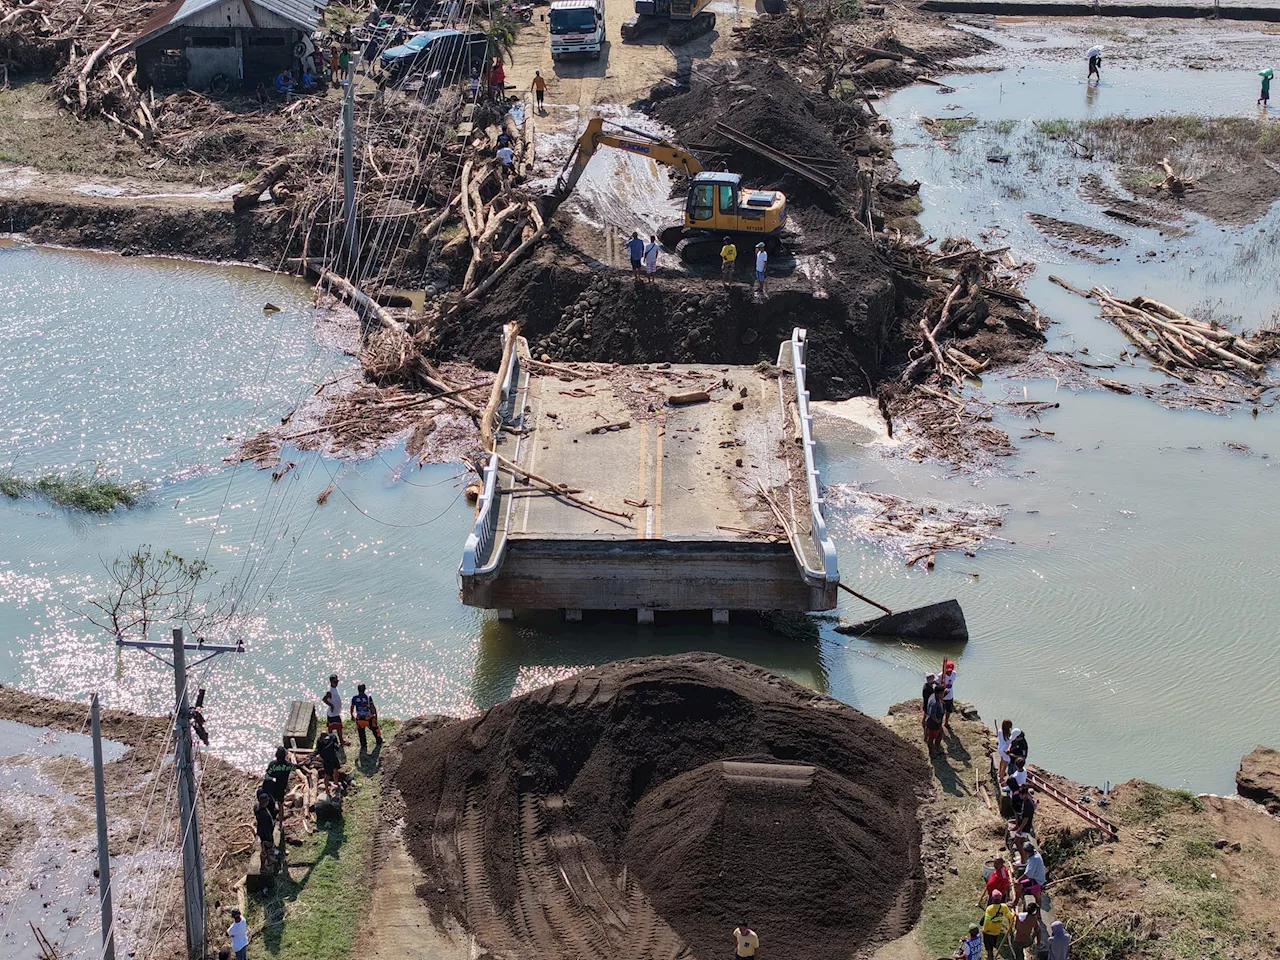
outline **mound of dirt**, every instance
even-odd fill
[[[405,745],[394,778],[405,802],[406,840],[428,878],[419,892],[467,923],[489,951],[517,957],[716,956],[736,921],[748,920],[777,954],[807,960],[898,936],[914,924],[924,895],[916,807],[927,776],[919,752],[858,711],[746,663],[708,654],[626,661],[595,669],[494,707],[479,717],[430,730]]]
[[[816,399],[840,399],[869,391],[868,377],[879,379],[878,358],[891,359],[893,351],[879,348],[896,337],[896,289],[887,268],[865,247],[864,273],[855,279],[862,289],[847,295],[815,297],[808,276],[772,278],[769,299],[755,301],[745,277],[728,292],[690,276],[637,286],[628,274],[593,270],[559,245],[547,244],[503,281],[499,295],[490,297],[472,312],[442,321],[435,330],[432,353],[436,359],[463,358],[491,371],[499,364],[502,325],[516,319],[535,356],[549,355],[553,360],[629,363],[674,362],[753,364],[761,360],[776,361],[779,345],[798,325],[809,330],[809,388]],[[819,279],[834,290],[856,278],[828,271]],[[824,255],[812,255],[819,266],[829,266]]]

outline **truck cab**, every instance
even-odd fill
[[[603,0],[553,0],[550,7],[549,20],[550,28],[549,32],[552,57],[557,59],[570,54],[590,54],[595,60],[600,58],[605,40],[605,17]]]
[[[786,198],[781,192],[744,189],[741,185],[741,175],[725,172],[703,172],[694,176],[687,196],[685,223],[686,229],[724,232],[774,234],[782,228],[786,218]]]

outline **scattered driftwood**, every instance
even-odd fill
[[[710,394],[704,390],[693,391],[671,395],[667,397],[666,402],[672,406],[684,406],[711,401]]]
[[[826,501],[838,508],[839,523],[851,534],[896,552],[910,567],[924,560],[926,567],[932,567],[935,554],[945,551],[961,551],[970,554],[985,542],[999,538],[994,533],[1003,525],[999,510],[980,504],[952,504],[931,500],[915,502],[899,496],[862,489],[852,485],[837,484],[827,488]]]

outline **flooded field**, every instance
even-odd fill
[[[844,578],[894,608],[957,595],[966,609],[973,638],[966,648],[922,648],[841,637],[831,621],[767,626],[744,617],[715,629],[696,617],[641,628],[623,618],[568,625],[550,617],[503,622],[458,604],[456,566],[471,519],[458,466],[418,467],[398,449],[359,464],[285,453],[298,467],[282,477],[224,463],[236,438],[287,414],[320,383],[355,372],[337,319],[313,312],[308,288],[261,272],[13,247],[0,249],[4,378],[18,387],[0,422],[0,466],[24,474],[96,463],[151,487],[144,506],[106,518],[65,514],[37,501],[0,501],[6,535],[0,543],[0,681],[75,700],[101,688],[107,705],[162,711],[172,683],[164,669],[141,655],[123,654],[75,612],[102,583],[102,561],[145,542],[207,560],[236,586],[246,655],[220,657],[199,670],[214,747],[233,761],[256,766],[283,722],[283,701],[318,696],[331,669],[348,685],[367,680],[384,714],[472,711],[578,667],[628,656],[708,649],[759,662],[874,713],[919,694],[920,675],[948,654],[960,660],[959,693],[991,720],[1008,715],[1029,732],[1034,760],[1075,778],[1099,783],[1142,776],[1173,786],[1227,793],[1239,756],[1273,735],[1280,701],[1280,656],[1274,638],[1279,522],[1270,506],[1280,448],[1280,417],[1264,403],[1258,416],[1167,410],[1143,398],[1096,391],[1071,393],[1051,379],[988,376],[985,392],[1062,402],[1036,426],[1053,436],[1028,439],[1024,421],[1005,423],[1020,450],[996,475],[954,477],[946,467],[910,463],[881,448],[860,446],[832,421],[822,423],[824,480],[919,498],[982,503],[1004,515],[1001,537],[973,557],[943,553],[931,574],[853,536],[850,515],[834,516]],[[1063,64],[949,78],[955,94],[915,86],[887,100],[905,180],[920,179],[926,233],[964,235],[1039,264],[1025,291],[1053,321],[1049,349],[1087,348],[1099,363],[1112,361],[1126,344],[1090,303],[1049,282],[1051,272],[1082,288],[1104,283],[1122,297],[1144,293],[1253,326],[1270,321],[1276,300],[1277,216],[1226,229],[1191,213],[1180,216],[1180,237],[1113,221],[1079,191],[1086,175],[1123,194],[1107,164],[1079,160],[1029,121],[1226,109],[1250,116],[1252,80],[1248,70],[1184,74],[1117,69],[1092,93]],[[1124,241],[1088,260],[1034,226],[1033,212],[1106,230]],[[974,116],[943,148],[919,117]],[[1106,375],[1129,382],[1162,380],[1149,369],[1120,365]],[[849,621],[871,613],[853,600],[839,611]],[[326,506],[315,497],[337,481]]]

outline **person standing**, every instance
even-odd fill
[[[275,760],[268,765],[264,782],[264,787],[270,794],[275,803],[283,841],[283,824],[285,812],[284,799],[287,793],[289,779],[292,771],[298,769],[297,765],[288,760],[288,753],[284,747],[278,747],[275,754]]]
[[[758,242],[755,249],[755,284],[754,291],[763,298],[767,297],[766,281],[768,257],[765,242]]]
[[[981,906],[989,905],[993,900],[993,895],[997,893],[1003,898],[1007,898],[1011,888],[1012,882],[1009,870],[1002,856],[997,856],[993,859],[991,874],[987,877],[984,895],[985,903],[979,902]]]
[[[339,678],[337,674],[332,674],[329,679],[329,685],[321,699],[326,707],[326,729],[332,733],[336,733],[340,744],[343,748],[347,745],[343,733],[343,716],[342,707],[344,702],[339,687]]]
[[[759,938],[756,932],[745,922],[740,922],[733,932],[733,936],[735,943],[735,956],[739,958],[747,958],[755,956],[759,948]]]
[[[338,84],[344,84],[350,81],[351,55],[349,48],[344,44],[338,56],[338,69],[339,75]]]
[[[545,115],[544,100],[547,84],[545,80],[542,76],[540,70],[535,70],[535,76],[531,84],[531,88],[535,96],[536,106],[539,114]]]
[[[953,955],[953,960],[980,960],[983,943],[980,928],[977,924],[970,924],[968,937],[962,940],[958,949]]]
[[[1015,960],[1035,960],[1037,952],[1043,940],[1039,910],[1039,905],[1033,900],[1027,904],[1020,900],[1019,904],[1020,908],[1015,914],[1013,926],[1012,944]]]
[[[1001,723],[997,739],[998,767],[997,780],[1002,785],[1005,781],[1010,759],[1008,751],[1012,735],[1013,728],[1011,720],[1005,718]]]
[[[936,682],[937,678],[936,674],[931,673],[926,676],[922,689],[922,728],[927,718],[930,702],[936,688]]]
[[[367,752],[367,730],[374,732],[376,746],[380,747],[383,743],[383,739],[378,722],[377,709],[372,697],[366,693],[366,684],[358,684],[357,694],[352,697],[350,707],[351,718],[355,720],[362,752]]]
[[[656,268],[659,246],[657,240],[656,235],[651,235],[648,243],[645,245],[643,257],[645,278],[651,283],[655,281]]]
[[[942,734],[942,729],[945,718],[945,709],[942,697],[942,688],[935,686],[933,695],[929,700],[926,708],[925,723],[925,742],[931,754],[935,745],[940,745]]]
[[[956,664],[952,661],[945,658],[942,672],[938,677],[938,685],[942,690],[945,715],[944,726],[950,733],[950,718],[953,712],[954,704],[954,685],[956,673]]]
[[[322,777],[324,781],[327,795],[331,797],[335,789],[340,789],[340,770],[342,761],[337,738],[331,733],[327,732],[320,735],[317,739],[316,746],[308,760],[318,758],[321,763]]]
[[[630,257],[633,276],[637,283],[641,280],[641,271],[645,247],[645,243],[640,237],[636,230],[626,244]]]
[[[1019,756],[1013,763],[1013,768],[1009,778],[1020,789],[1027,781],[1028,775],[1025,758]]]
[[[1023,864],[1022,872],[1017,881],[1016,887],[1019,903],[1027,896],[1032,897],[1035,903],[1039,904],[1042,890],[1047,880],[1046,866],[1040,852],[1028,841],[1024,841],[1022,846]]]
[[[494,56],[491,62],[489,72],[489,94],[492,99],[501,99],[505,94],[505,69],[501,57]]]
[[[331,44],[329,52],[329,63],[330,81],[331,85],[337,86],[340,79],[340,62],[343,49],[335,39]]]
[[[1034,830],[1034,820],[1037,804],[1033,797],[1030,787],[1025,783],[1017,789],[1020,803],[1014,805],[1019,809],[1013,827],[1013,833],[1023,835],[1033,834]]]
[[[1100,69],[1103,49],[1101,45],[1096,45],[1088,49],[1087,53],[1088,61],[1088,68],[1087,81],[1096,78],[1100,84]]]
[[[737,249],[731,237],[726,236],[720,253],[721,259],[721,275],[723,287],[727,288],[731,285],[736,264]]]
[[[997,894],[992,897],[992,902],[984,912],[982,923],[983,944],[987,952],[988,960],[994,960],[996,950],[1005,934],[1014,920],[1014,915],[1012,911],[1003,901],[1003,897]]]
[[[1029,745],[1026,737],[1023,731],[1018,728],[1014,728],[1011,732],[1008,753],[1010,763],[1015,763],[1020,758],[1026,762],[1029,754]]]
[[[232,923],[227,931],[227,935],[230,939],[232,949],[237,960],[247,960],[247,948],[249,940],[247,923],[242,916],[238,907],[231,910]]]
[[[1261,88],[1259,97],[1257,103],[1265,108],[1268,107],[1270,83],[1274,75],[1272,68],[1265,68],[1258,73],[1261,78]]]
[[[1071,938],[1066,930],[1063,921],[1056,920],[1051,924],[1050,935],[1047,941],[1048,949],[1048,960],[1069,960],[1069,950]]]
[[[275,855],[274,832],[275,828],[274,805],[265,791],[259,791],[258,798],[253,809],[256,835],[260,842],[261,853],[260,857],[261,871],[266,872]]]

